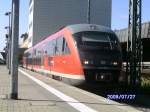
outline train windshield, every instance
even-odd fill
[[[77,47],[87,49],[93,49],[91,48],[96,49],[119,49],[119,42],[117,38],[114,34],[107,33],[97,32],[91,31],[87,31],[89,32],[82,32],[74,34],[74,38],[77,44]]]

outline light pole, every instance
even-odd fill
[[[9,26],[5,26],[5,28],[7,31],[6,35],[6,39],[7,43],[6,44],[7,48],[6,55],[6,61],[7,69],[9,69],[9,35],[8,37],[9,33]]]
[[[18,99],[18,47],[19,31],[19,1],[21,0],[12,0],[12,10],[13,14],[12,19],[13,17],[12,24],[12,41],[11,52],[12,50],[11,54],[12,52],[11,59],[11,94],[10,94],[12,99]]]
[[[6,16],[10,17],[9,18],[9,26],[4,28],[7,29],[8,29],[8,39],[7,41],[8,45],[7,43],[8,47],[7,58],[8,63],[7,64],[7,68],[9,69],[9,73],[10,75],[11,67],[11,12],[9,11],[10,12],[6,12],[5,15]]]
[[[130,84],[133,86],[139,86],[141,82],[141,68],[142,56],[142,52],[141,35],[141,16],[142,4],[142,0],[129,0],[129,23],[128,28],[129,26],[128,35],[128,44],[127,49],[128,53],[127,64],[126,72],[130,74]]]
[[[91,20],[90,21],[91,11],[91,0],[88,0],[87,13],[87,23],[90,24]]]

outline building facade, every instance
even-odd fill
[[[141,35],[142,40],[143,39],[148,38],[150,39],[150,22],[146,22],[142,24]],[[123,42],[127,42],[128,38],[128,28],[123,28],[125,29],[116,30],[115,32],[117,35],[120,41],[120,42],[125,43]]]
[[[141,35],[142,50],[143,58],[142,56],[142,61],[146,62],[150,62],[150,55],[149,51],[150,47],[150,22],[146,22],[142,24]],[[122,46],[123,56],[124,61],[126,58],[126,53],[127,55],[126,51],[127,47],[128,33],[128,28],[123,29],[117,30],[115,32],[117,35],[121,43]]]
[[[88,0],[30,0],[29,3],[29,25],[28,29],[29,39],[29,43],[28,47],[30,47],[37,43],[38,42],[43,38],[59,30],[61,27],[66,26],[72,24],[87,23],[87,18]],[[103,25],[104,26],[111,27],[111,12],[112,0],[91,0],[90,7],[90,23],[95,24]]]

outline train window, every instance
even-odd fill
[[[34,57],[34,64],[37,65],[41,65],[42,63],[41,62],[42,52],[40,48],[37,48],[36,51],[36,57]]]
[[[49,43],[49,47],[48,54],[49,56],[53,56],[54,54],[54,49],[53,42],[51,40]]]
[[[32,51],[29,51],[28,53],[27,62],[28,64],[32,64]]]
[[[63,41],[63,37],[60,37],[56,39],[56,49],[55,47],[56,51],[56,55],[62,55],[62,47]]]
[[[34,49],[34,54],[32,55],[36,56],[36,49]]]
[[[32,55],[31,51],[30,51],[26,53],[27,58],[31,58],[32,56]]]
[[[95,46],[96,50],[99,49],[99,50],[103,49],[101,50],[106,49],[113,49],[114,47],[114,45],[119,43],[118,42],[118,41],[116,36],[112,36],[114,35],[110,33],[97,32],[89,31],[85,32],[80,32],[73,35],[75,40],[77,43],[77,47],[78,47],[82,49],[93,49]],[[114,44],[111,43],[115,43],[115,44]]]
[[[44,46],[44,50],[43,48],[44,52],[44,55],[48,55],[48,44],[47,42]]]
[[[56,54],[56,49],[57,51],[56,44],[56,39],[55,39],[53,40],[52,41],[52,47],[51,45],[52,49],[52,53],[54,57]]]
[[[65,38],[63,38],[62,51],[62,52],[64,55],[69,54],[70,54],[70,50],[68,46],[67,41],[66,42]]]
[[[82,39],[81,37],[83,43],[84,42],[94,42],[92,43],[99,42],[106,42],[104,43],[109,42],[110,42],[110,35],[102,33],[101,34],[96,32],[90,33],[92,32],[87,32],[82,34]]]
[[[24,54],[24,57],[29,57],[31,54],[28,52]]]
[[[47,51],[45,49],[44,54],[47,55]]]
[[[65,48],[64,49],[65,45],[65,39],[63,37],[62,49],[62,53],[63,53]]]
[[[50,41],[46,43],[44,47],[44,55],[52,56],[53,55],[52,52],[51,48],[52,50],[52,45],[51,41]]]
[[[70,50],[66,41],[65,46],[65,54],[70,54]]]
[[[55,39],[52,40],[46,43],[44,47],[44,54],[47,54],[49,56],[53,56],[57,55],[58,56],[63,55],[71,53],[70,52],[67,42],[66,42],[64,37],[60,36],[59,38]]]
[[[38,49],[37,53],[37,57],[40,57],[41,55],[41,51]]]

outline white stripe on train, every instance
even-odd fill
[[[66,78],[73,79],[85,80],[85,79],[84,75],[68,74],[60,73],[59,72],[51,71],[43,69],[36,69],[34,68],[35,71],[40,72],[46,74],[48,74],[62,77]],[[31,69],[33,68],[29,67],[27,68]]]

